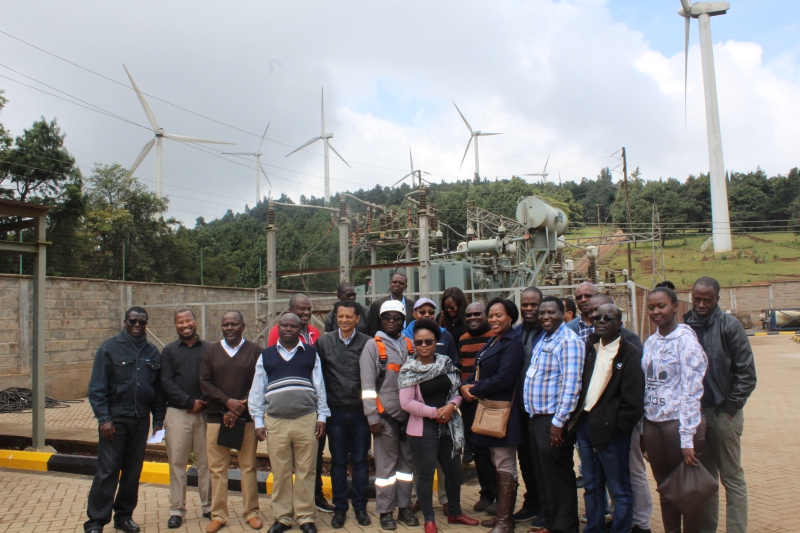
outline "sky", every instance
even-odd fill
[[[230,142],[236,146],[187,144],[164,140],[162,192],[170,198],[170,214],[191,227],[199,216],[211,219],[256,203],[254,158],[220,155],[227,151],[255,151],[266,126],[270,124],[261,159],[272,186],[261,176],[261,195],[322,196],[324,160],[321,141],[286,158],[286,154],[320,133],[320,97],[324,86],[326,131],[334,133],[331,144],[351,166],[330,155],[332,192],[391,185],[409,172],[409,148],[416,168],[431,173],[432,182],[471,178],[474,171],[473,143],[461,164],[470,135],[454,106],[454,101],[475,130],[503,134],[480,139],[480,175],[491,178],[540,172],[549,156],[548,180],[593,178],[607,165],[621,178],[618,150],[625,145],[631,170],[639,166],[643,179],[678,178],[708,171],[705,111],[696,20],[691,27],[686,117],[684,123],[683,20],[677,14],[679,0],[586,0],[406,1],[268,2],[152,1],[122,2],[5,0],[0,25],[0,84],[8,101],[0,120],[15,136],[39,117],[56,118],[84,175],[90,174],[93,165],[118,163],[128,168],[154,135],[122,66],[126,65],[165,132]],[[725,167],[738,172],[761,168],[772,176],[798,166],[797,143],[800,132],[800,1],[773,0],[768,11],[760,0],[732,0],[729,13],[711,19]],[[155,149],[134,173],[148,188],[154,187]]]

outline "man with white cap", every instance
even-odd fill
[[[419,298],[414,304],[413,309],[413,319],[403,331],[404,335],[413,341],[414,335],[413,330],[416,320],[426,318],[435,320],[436,308],[435,302],[428,298]],[[437,342],[436,353],[449,356],[454,365],[458,366],[459,362],[458,349],[457,344],[449,332],[445,328],[441,327],[442,336]]]
[[[379,515],[381,529],[392,530],[398,528],[393,514],[396,507],[400,508],[397,519],[408,527],[419,526],[419,521],[410,508],[413,476],[411,446],[405,434],[408,415],[401,407],[397,380],[401,366],[410,358],[414,357],[413,343],[402,332],[406,311],[402,301],[388,300],[381,305],[379,313],[381,328],[366,344],[360,357],[360,373],[364,411],[369,423],[374,445],[376,508]]]

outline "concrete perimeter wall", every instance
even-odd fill
[[[252,338],[268,325],[263,322],[267,302],[257,300],[256,290],[219,287],[48,277],[46,291],[46,354],[46,394],[59,400],[86,397],[94,354],[101,343],[119,332],[125,310],[134,304],[147,308],[150,319],[148,328],[152,330],[151,340],[160,348],[153,335],[168,343],[175,339],[172,315],[180,307],[190,307],[201,321],[201,307],[206,309],[206,337],[212,341],[221,339],[219,324],[224,311],[235,309],[242,311],[247,324],[246,337]],[[0,390],[12,387],[31,388],[32,282],[30,276],[0,275]],[[283,309],[290,294],[279,290],[277,307]],[[320,302],[335,299],[332,294],[311,294],[312,299]],[[248,302],[240,305],[231,305],[223,302]],[[206,304],[201,306],[187,306],[192,303]],[[202,323],[199,330],[203,334]]]
[[[765,309],[778,308],[800,308],[800,281],[777,281],[775,282],[762,282],[739,286],[721,287],[719,306],[726,311],[730,311],[739,316],[748,315],[755,328],[761,326],[757,316]],[[680,300],[691,301],[690,290],[679,291]]]

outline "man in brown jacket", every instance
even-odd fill
[[[207,448],[208,462],[211,475],[212,494],[211,521],[206,529],[207,533],[217,533],[228,521],[227,490],[231,448],[218,444],[221,423],[232,429],[239,418],[245,420],[244,433],[241,445],[236,447],[241,476],[241,486],[243,501],[243,515],[252,529],[261,529],[263,525],[259,512],[256,471],[256,443],[255,426],[247,408],[247,400],[255,372],[255,366],[262,351],[260,346],[243,338],[245,323],[239,311],[228,311],[222,318],[223,340],[210,345],[204,352],[200,370],[200,386],[208,401]]]

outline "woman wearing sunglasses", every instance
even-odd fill
[[[439,326],[432,319],[417,319],[414,325],[414,342],[416,358],[407,360],[401,368],[398,383],[401,407],[410,414],[407,429],[417,470],[417,490],[425,521],[424,528],[425,533],[437,533],[432,497],[433,477],[438,462],[444,469],[449,507],[448,524],[477,525],[478,521],[463,515],[460,505],[460,489],[462,481],[461,458],[464,442],[464,435],[462,419],[457,409],[461,401],[459,393],[460,374],[448,356],[435,353],[436,345],[442,334]]]
[[[497,297],[488,302],[488,322],[493,335],[477,356],[474,364],[476,372],[464,381],[460,389],[463,398],[471,402],[483,399],[492,401],[511,402],[511,409],[504,438],[474,433],[473,440],[476,445],[488,447],[497,472],[498,510],[496,517],[481,522],[481,526],[493,528],[490,533],[514,533],[513,513],[516,500],[518,474],[516,450],[523,444],[522,432],[526,430],[521,421],[522,398],[516,397],[517,382],[524,362],[524,348],[518,333],[512,327],[519,317],[517,306],[509,300]]]

